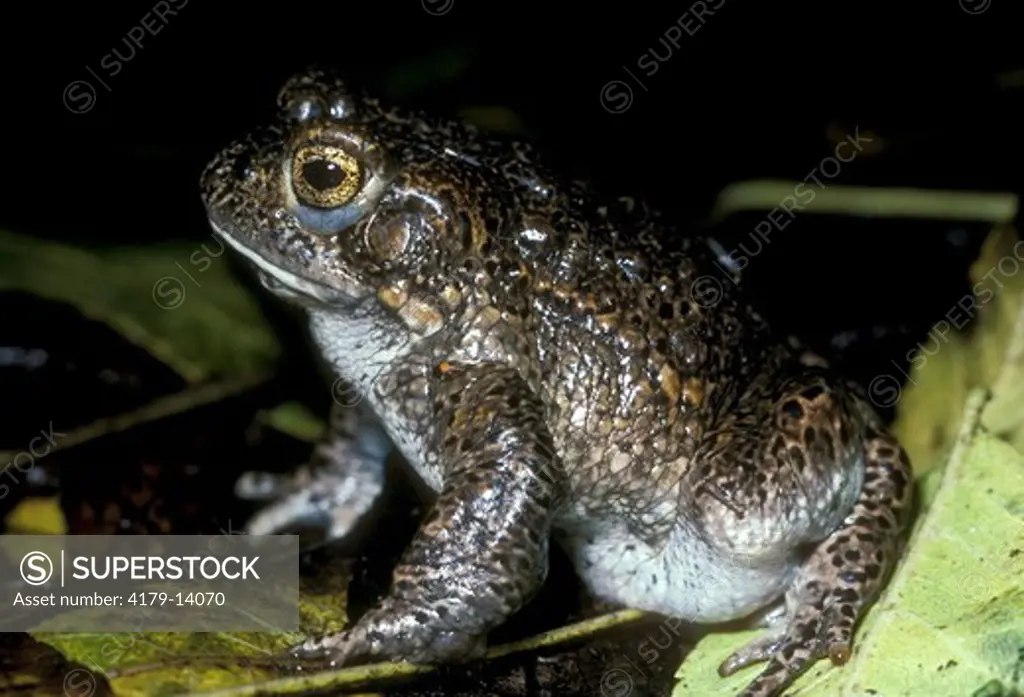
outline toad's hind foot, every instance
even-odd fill
[[[776,697],[818,659],[828,656],[834,665],[841,665],[850,660],[856,623],[880,592],[899,555],[903,533],[908,524],[912,494],[909,461],[900,446],[887,434],[871,432],[866,443],[866,468],[861,496],[840,529],[818,544],[801,566],[786,597],[787,619],[784,624],[735,653],[722,663],[718,672],[728,675],[745,666],[767,660],[768,664],[757,678],[741,693],[741,697]]]
[[[758,662],[768,661],[768,665],[755,680],[741,693],[741,697],[774,697],[815,662],[825,656],[829,656],[834,664],[841,665],[851,656],[852,624],[845,621],[845,614],[851,612],[851,606],[840,602],[828,603],[830,594],[813,581],[805,589],[805,594],[787,626],[775,628],[734,653],[720,665],[719,672],[723,677],[733,674],[740,669]]]

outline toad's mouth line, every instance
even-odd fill
[[[236,239],[212,220],[209,220],[215,234],[264,274],[282,285],[288,290],[327,304],[347,303],[358,299],[361,295],[356,284],[350,281],[345,284],[351,288],[339,289],[301,276],[268,260],[261,254]]]

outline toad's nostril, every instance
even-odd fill
[[[242,153],[235,156],[234,160],[231,167],[234,178],[240,180],[246,180],[251,178],[254,172],[252,166],[252,159],[250,154],[246,153]]]

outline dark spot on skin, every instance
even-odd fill
[[[840,422],[839,434],[841,442],[846,443],[850,442],[850,431],[848,422],[846,419],[842,419]]]
[[[873,564],[869,564],[865,566],[865,571],[869,579],[876,579],[880,575],[881,569],[879,565]]]
[[[860,561],[861,555],[859,550],[853,549],[849,549],[844,552],[843,556],[846,561],[852,563],[856,563]]]
[[[459,211],[458,217],[460,228],[460,235],[462,242],[463,249],[468,252],[472,249],[473,245],[472,225],[471,224],[468,215],[463,211]]]
[[[807,463],[803,452],[798,446],[791,446],[789,449],[789,455],[792,465],[798,472],[802,472],[805,468]]]
[[[897,488],[897,491],[902,491],[905,487],[908,481],[902,471],[897,471],[893,473],[892,478],[894,484]]]
[[[825,390],[821,385],[816,385],[802,390],[801,394],[806,400],[810,401],[814,400],[825,392]]]
[[[787,400],[782,406],[783,413],[794,420],[801,419],[804,415],[803,409],[797,401],[793,400]]]
[[[671,319],[674,315],[674,310],[673,306],[669,303],[665,302],[660,305],[659,312],[659,316],[663,319]]]
[[[808,446],[812,445],[815,441],[817,437],[816,431],[814,427],[809,426],[804,429],[803,437],[805,442]]]

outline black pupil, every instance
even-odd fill
[[[346,174],[337,164],[327,160],[314,160],[303,164],[302,171],[303,177],[310,186],[319,191],[326,191],[335,188],[344,181]]]

